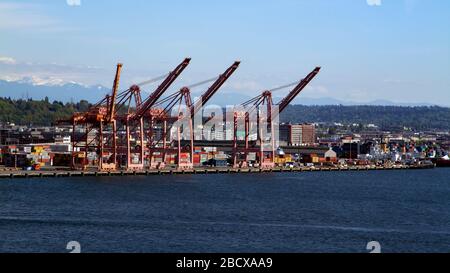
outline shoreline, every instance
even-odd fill
[[[166,169],[160,170],[126,171],[61,171],[57,170],[53,171],[0,171],[0,179],[39,178],[79,177],[101,177],[124,176],[145,176],[168,175],[197,175],[220,174],[240,174],[263,173],[274,173],[295,172],[299,173],[304,172],[319,172],[370,171],[383,171],[406,170],[414,170],[435,169],[434,165],[409,166],[405,165],[397,165],[399,166],[385,167],[363,166],[339,167],[317,167],[285,168],[263,169],[250,168],[245,169],[223,168],[195,168],[191,170]]]

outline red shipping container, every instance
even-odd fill
[[[193,163],[198,165],[199,163],[200,165],[200,156],[198,156],[194,155],[194,156],[193,160],[194,158]]]
[[[185,159],[189,158],[191,156],[189,154],[185,153],[181,153],[180,156],[180,158]]]

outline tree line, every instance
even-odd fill
[[[340,105],[332,106],[314,106],[292,105],[287,108],[280,116],[280,121],[287,123],[318,123],[371,124],[377,125],[380,129],[399,128],[407,127],[416,130],[429,130],[433,129],[444,130],[450,130],[450,108],[434,106],[430,107],[410,107],[388,106],[344,106]],[[86,112],[92,104],[86,101],[65,103],[58,101],[50,102],[48,98],[40,101],[32,100],[14,100],[10,98],[0,98],[0,123],[6,123],[8,122],[20,125],[35,126],[49,126],[59,119],[67,119],[75,112]]]
[[[340,105],[330,106],[313,106],[291,105],[280,115],[280,121],[284,122],[299,123],[332,123],[355,124],[373,124],[382,129],[401,128],[405,127],[415,130],[430,130],[434,129],[441,130],[450,130],[450,108],[434,106],[406,107],[394,106],[344,106]]]
[[[65,103],[58,101],[50,102],[48,98],[40,101],[30,100],[32,99],[24,100],[25,99],[14,100],[10,98],[0,98],[0,123],[13,123],[17,125],[36,126],[50,126],[57,120],[69,118],[75,112],[83,112],[88,110],[91,105],[86,101],[81,101],[77,103]]]

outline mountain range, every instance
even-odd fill
[[[86,100],[92,103],[98,102],[107,94],[111,92],[110,89],[101,85],[89,86],[74,82],[65,82],[54,80],[43,80],[36,78],[24,78],[17,81],[12,81],[0,80],[0,97],[9,97],[13,99],[28,99],[41,100],[48,96],[50,101],[75,102],[82,100]],[[433,106],[433,104],[425,103],[399,103],[386,100],[379,100],[363,103],[359,102],[345,101],[332,98],[309,98],[300,96],[292,104],[311,105],[340,105],[351,106],[355,105],[388,106]],[[224,104],[229,105],[237,105],[250,99],[253,97],[243,94],[228,92],[218,92],[209,103],[224,106]],[[279,102],[282,98],[274,98],[274,102]]]
[[[25,78],[18,81],[10,81],[0,80],[0,97],[9,97],[12,99],[28,99],[41,100],[48,96],[50,101],[57,101],[68,102],[72,101],[76,102],[82,100],[86,100],[92,103],[98,102],[102,98],[108,93],[110,92],[110,89],[100,85],[94,86],[88,86],[74,82],[45,81],[45,83],[34,78]]]

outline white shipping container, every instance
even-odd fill
[[[206,147],[205,146],[204,151],[209,153],[213,152],[217,152],[217,147]]]
[[[215,157],[215,159],[220,160],[226,160],[227,159],[227,155],[225,154],[216,154]]]
[[[256,153],[249,153],[247,156],[247,161],[256,161]]]

